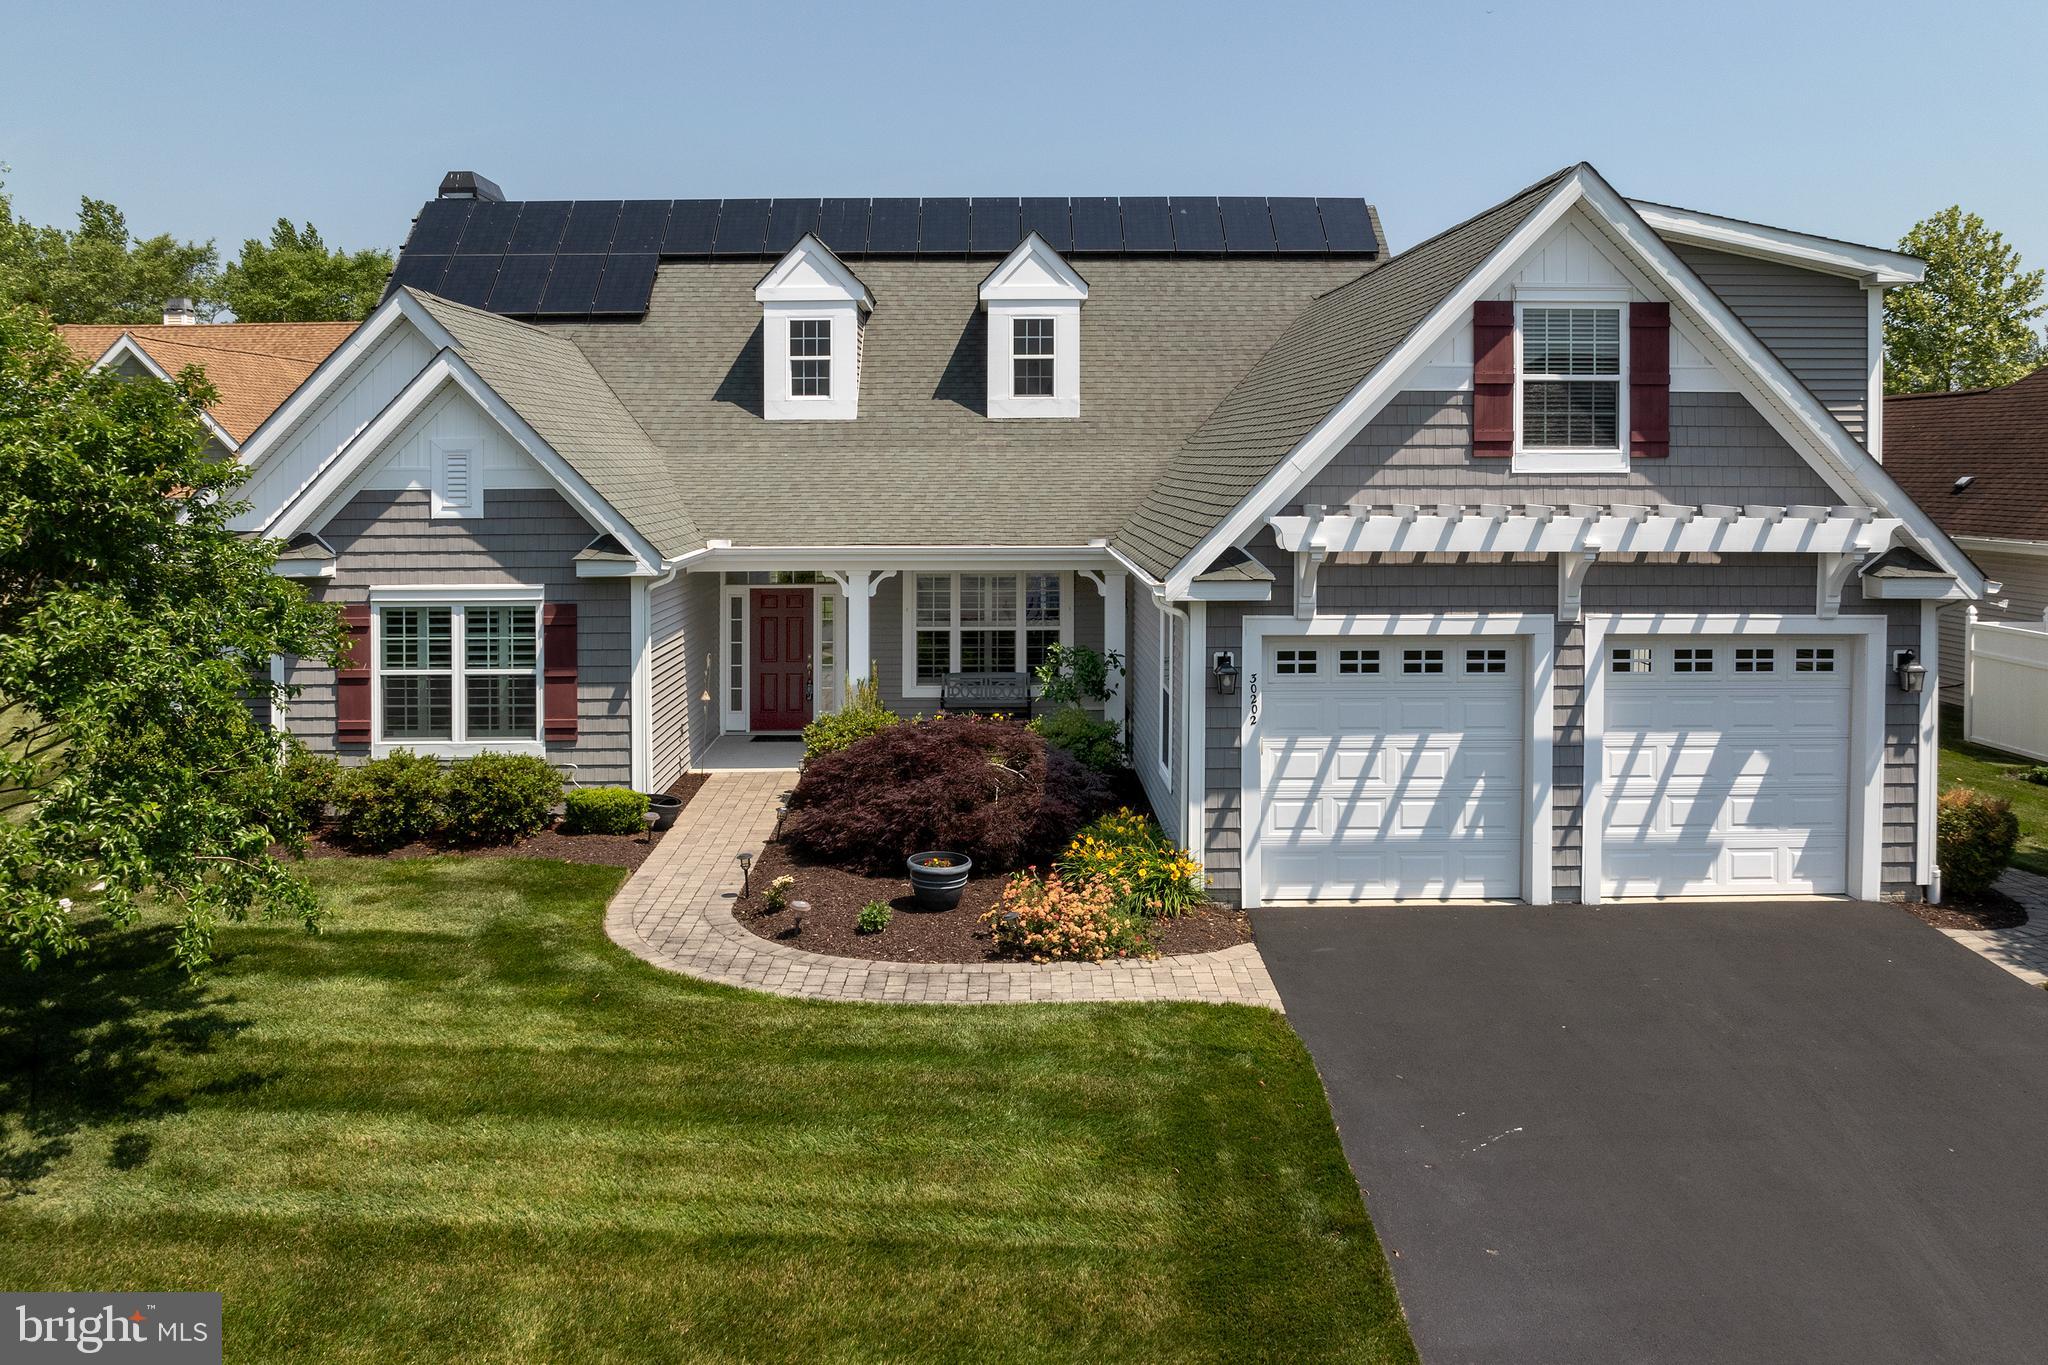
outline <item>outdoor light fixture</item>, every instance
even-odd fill
[[[751,852],[743,851],[734,855],[742,868],[743,874],[743,887],[742,896],[750,895],[750,878],[751,866],[754,856]]]
[[[1909,694],[1917,694],[1923,691],[1927,670],[1917,659],[1915,651],[1908,649],[1895,651],[1895,679],[1900,690]]]
[[[1214,651],[1212,659],[1212,671],[1215,691],[1220,695],[1233,695],[1237,692],[1238,670],[1235,652],[1227,649]]]

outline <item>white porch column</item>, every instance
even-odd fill
[[[1102,590],[1104,597],[1104,651],[1122,656],[1128,666],[1129,657],[1126,600],[1127,573],[1122,570],[1110,570],[1105,573]],[[1106,705],[1106,717],[1114,720],[1128,733],[1125,676],[1121,673],[1113,673],[1109,680],[1110,697]]]
[[[872,673],[871,646],[871,599],[873,591],[873,576],[869,570],[847,570],[843,579],[847,615],[846,626],[847,632],[845,670],[846,694],[850,699],[854,685],[868,680]]]

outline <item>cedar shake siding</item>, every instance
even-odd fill
[[[594,533],[577,512],[553,490],[492,489],[486,517],[473,520],[431,519],[429,494],[418,490],[367,490],[357,494],[320,529],[335,551],[335,576],[306,582],[314,597],[337,604],[366,602],[371,586],[542,584],[548,602],[574,602],[578,608],[578,728],[574,743],[548,745],[549,757],[571,781],[583,785],[626,785],[630,780],[630,592],[625,579],[578,579],[573,559]],[[288,681],[303,688],[286,713],[286,728],[320,752],[335,752],[334,671],[299,660],[288,660]],[[361,762],[369,750],[351,745],[338,751],[345,762]]]

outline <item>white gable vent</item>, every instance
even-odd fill
[[[474,445],[436,440],[430,443],[432,458],[432,515],[437,518],[477,517],[482,515],[481,477]]]

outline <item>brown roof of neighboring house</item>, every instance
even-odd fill
[[[245,441],[355,328],[355,323],[219,323],[184,325],[61,325],[57,329],[76,355],[87,364],[97,361],[125,332],[163,371],[174,375],[192,364],[201,367],[220,395],[209,413],[237,443]]]
[[[2048,367],[2000,388],[1886,397],[1884,417],[1884,461],[1886,470],[1949,535],[2048,541]],[[1967,475],[1970,484],[1958,492],[1955,483]]]

